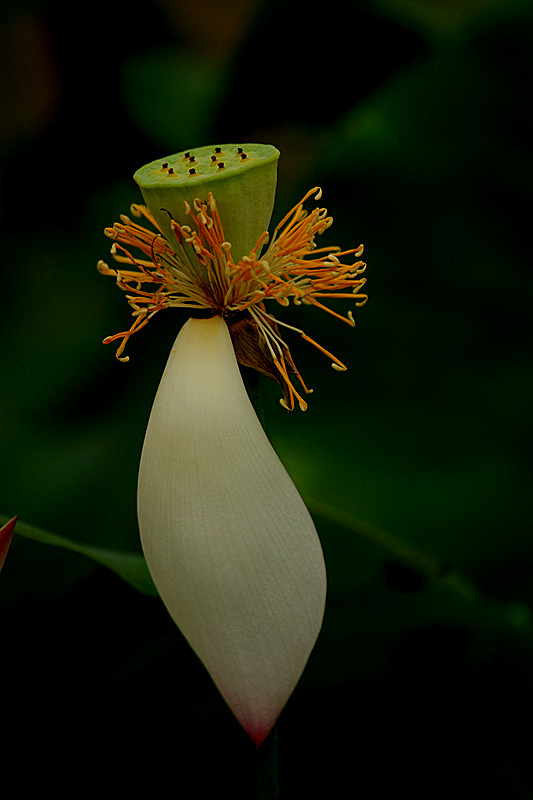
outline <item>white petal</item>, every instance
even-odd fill
[[[152,408],[141,459],[138,492],[138,510],[142,544],[148,567],[167,609],[207,669],[239,721],[258,744],[265,738],[300,678],[321,626],[325,600],[326,580],[322,550],[311,518],[293,483],[268,440],[245,391],[226,324],[220,316],[206,320],[190,319],[180,331],[170,356]]]

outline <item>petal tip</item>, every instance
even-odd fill
[[[0,529],[0,571],[4,564],[9,548],[15,528],[18,517],[16,516],[4,524]]]

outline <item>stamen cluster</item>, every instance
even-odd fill
[[[120,266],[112,268],[102,261],[97,264],[101,273],[115,277],[133,311],[134,322],[129,330],[106,337],[105,343],[122,340],[116,355],[122,362],[129,359],[121,355],[131,335],[142,328],[161,309],[169,307],[209,310],[226,318],[243,311],[253,320],[260,340],[284,385],[286,398],[280,401],[286,408],[293,409],[295,397],[303,410],[308,406],[292,384],[289,373],[296,374],[305,392],[309,392],[293,362],[288,348],[278,331],[278,324],[295,331],[331,358],[334,369],[345,370],[344,364],[300,330],[278,319],[267,311],[266,301],[274,300],[286,307],[291,297],[294,303],[315,305],[351,325],[355,325],[351,310],[344,316],[332,310],[321,301],[325,298],[345,298],[355,300],[356,307],[363,305],[368,297],[360,291],[366,280],[360,277],[366,266],[360,259],[364,246],[342,251],[336,246],[316,247],[315,238],[329,228],[333,221],[325,208],[304,209],[304,204],[313,194],[316,201],[321,198],[321,190],[315,187],[277,224],[270,242],[268,232],[263,233],[250,253],[237,262],[232,259],[231,243],[226,241],[214,196],[210,192],[206,201],[195,200],[192,207],[186,203],[185,210],[191,221],[191,225],[182,225],[172,218],[171,228],[175,236],[174,247],[165,237],[148,208],[142,205],[131,205],[131,214],[138,219],[144,218],[156,229],[151,231],[125,215],[104,233],[113,240],[111,255]],[[144,257],[132,255],[131,246],[140,250]],[[341,262],[347,256],[351,256],[349,265]]]

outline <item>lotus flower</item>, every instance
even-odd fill
[[[315,237],[331,225],[326,209],[304,210],[304,201],[321,193],[316,187],[280,222],[269,244],[267,229],[274,200],[278,151],[269,145],[227,145],[176,154],[143,167],[135,176],[147,205],[131,207],[133,215],[150,220],[154,232],[124,217],[105,233],[114,240],[112,251],[118,268],[99,262],[101,273],[114,276],[133,309],[134,322],[129,330],[106,338],[106,342],[122,340],[116,355],[121,360],[127,340],[163,307],[190,308],[191,317],[178,333],[156,395],[145,436],[138,481],[138,515],[143,552],[155,584],[168,611],[209,672],[233,713],[257,745],[263,742],[299,680],[322,625],[326,591],[326,572],[320,543],[311,518],[297,490],[267,438],[245,391],[238,361],[275,378],[283,389],[282,405],[289,410],[308,407],[303,395],[309,392],[293,362],[278,325],[293,330],[330,357],[336,370],[346,369],[340,361],[299,329],[277,319],[267,309],[268,301],[316,304],[353,326],[352,312],[343,317],[322,304],[324,297],[351,298],[360,306],[367,298],[361,294],[363,262],[341,263],[346,255],[359,256],[363,249],[316,248]],[[130,252],[133,245],[141,251],[142,258]]]

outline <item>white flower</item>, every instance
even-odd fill
[[[258,746],[265,738],[300,678],[321,627],[325,602],[326,578],[322,551],[313,522],[297,490],[267,438],[249,400],[241,378],[228,328],[221,315],[206,319],[190,319],[178,334],[154,402],[143,447],[138,484],[138,511],[142,545],[150,572],[169,613],[205,665],[238,720]]]
[[[267,439],[245,391],[237,362],[276,379],[284,391],[280,402],[287,410],[308,408],[304,395],[310,392],[296,366],[279,328],[299,334],[328,357],[337,371],[347,369],[341,361],[303,331],[272,314],[272,307],[304,304],[318,307],[353,327],[355,323],[351,309],[344,314],[329,308],[328,299],[354,300],[356,307],[365,304],[362,245],[344,250],[332,244],[319,247],[316,241],[333,223],[325,208],[304,209],[309,198],[321,199],[321,189],[313,187],[274,228],[271,238],[267,231],[274,202],[279,151],[269,144],[203,146],[150,162],[134,174],[146,204],[131,206],[132,218],[124,216],[104,233],[112,239],[113,268],[100,260],[98,270],[115,278],[133,311],[130,329],[106,337],[105,342],[121,341],[116,354],[120,361],[128,339],[162,309],[183,308],[194,314],[179,333],[155,400],[145,439],[139,475],[138,510],[142,544],[148,566],[164,603],[249,735],[259,745],[267,735],[301,675],[322,624],[326,586],[323,556],[314,525],[298,492]],[[139,223],[147,219],[150,229]]]

